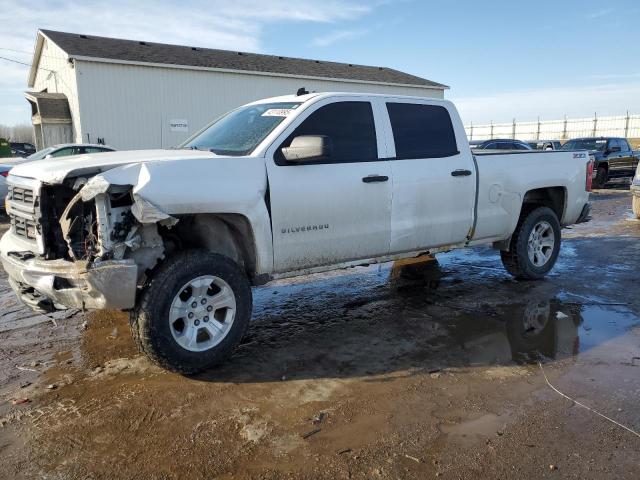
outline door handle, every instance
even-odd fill
[[[458,169],[451,172],[451,175],[455,177],[460,176],[469,176],[473,173],[469,170],[463,169]]]
[[[374,175],[369,175],[367,176],[362,178],[362,181],[365,183],[384,182],[388,181],[388,176]]]

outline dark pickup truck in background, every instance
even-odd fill
[[[593,156],[595,160],[594,169],[594,176],[593,186],[597,188],[603,187],[610,179],[615,178],[634,177],[639,158],[637,153],[632,150],[630,145],[626,138],[612,137],[590,137],[588,138],[579,138],[570,140],[561,147],[561,150],[588,150]]]

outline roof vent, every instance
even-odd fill
[[[282,60],[285,58],[281,56],[277,57],[281,60]]]
[[[309,91],[306,90],[305,87],[302,87],[298,89],[296,93],[296,96],[299,96],[309,94]]]
[[[379,70],[383,70],[383,67],[378,67]]]
[[[241,55],[239,56],[246,55],[242,52],[237,52],[237,55]]]
[[[143,41],[140,41],[139,44],[142,45],[147,45],[147,43]]]
[[[81,33],[80,38],[84,39],[88,39],[87,35],[84,35],[82,34]]]
[[[347,64],[351,67],[353,67],[353,64]]]
[[[194,51],[198,51],[200,50],[196,47],[191,47],[191,50]]]
[[[315,63],[319,64],[320,62],[321,61],[315,60]]]

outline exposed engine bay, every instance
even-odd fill
[[[137,287],[143,285],[149,271],[175,246],[169,231],[178,221],[136,194],[133,185],[112,185],[102,175],[66,179],[58,184],[35,184],[30,180],[10,185],[7,205],[14,235],[2,239],[3,266],[10,274],[10,282],[22,300],[36,310],[46,312],[67,308],[113,308],[128,309],[134,307]]]
[[[171,228],[178,220],[164,214],[145,201],[134,196],[132,186],[109,185],[100,177],[86,178],[67,179],[62,185],[49,186],[45,184],[41,190],[41,218],[48,220],[42,223],[42,232],[45,248],[44,259],[64,259],[74,261],[96,262],[132,258],[138,266],[141,274],[153,268],[164,255],[164,246],[158,228]]]

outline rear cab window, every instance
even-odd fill
[[[390,120],[393,134],[397,159],[443,158],[459,154],[452,122],[449,113],[445,107],[438,105],[387,102],[386,105]]]

